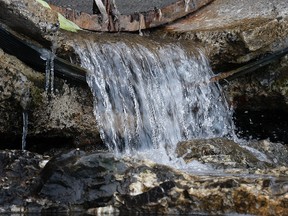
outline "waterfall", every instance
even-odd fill
[[[209,80],[213,74],[205,57],[201,51],[190,46],[184,46],[179,43],[161,43],[145,38],[138,39],[108,40],[95,42],[86,40],[83,45],[75,44],[75,49],[79,56],[83,67],[87,68],[90,72],[87,77],[87,81],[94,95],[94,110],[101,137],[111,151],[131,153],[144,149],[159,148],[165,148],[166,151],[171,152],[179,141],[197,138],[206,138],[227,136],[231,131],[232,125],[230,111],[217,83],[210,83]]]

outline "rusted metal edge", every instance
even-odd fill
[[[108,21],[104,22],[102,18],[101,14],[90,14],[83,12],[79,12],[75,10],[61,7],[50,4],[51,8],[56,11],[62,14],[63,16],[77,24],[80,27],[87,30],[98,31],[112,32],[125,31],[138,31],[143,29],[147,29],[159,26],[164,24],[169,23],[175,20],[183,17],[191,13],[196,11],[202,7],[213,1],[214,0],[178,0],[174,3],[169,5],[162,8],[155,8],[154,10],[126,15],[119,14],[119,15],[108,14]]]
[[[36,70],[45,73],[46,63],[45,56],[53,55],[50,50],[44,48],[34,44],[30,43],[23,39],[17,36],[10,31],[5,26],[0,24],[0,47],[5,52],[16,57],[28,65],[32,68]],[[86,80],[86,75],[87,71],[83,68],[73,64],[65,60],[55,56],[54,61],[54,72],[57,77],[71,81],[71,82],[80,84],[87,85]]]

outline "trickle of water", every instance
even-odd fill
[[[110,149],[119,152],[132,153],[136,150],[151,149],[163,149],[169,155],[173,152],[176,145],[179,141],[197,138],[206,138],[228,136],[232,129],[231,113],[217,84],[208,82],[213,74],[205,57],[199,50],[190,51],[191,49],[182,47],[180,44],[170,43],[161,44],[151,40],[144,46],[141,42],[130,40],[124,41],[107,41],[95,43],[87,40],[84,46],[75,45],[75,49],[80,57],[83,66],[92,72],[87,76],[87,81],[94,95],[94,113],[96,117],[102,139]]]
[[[54,91],[54,60],[55,56],[54,52],[46,51],[46,50],[42,52],[41,58],[46,61],[45,72],[45,90],[48,94],[49,91],[49,89],[52,94]]]
[[[21,94],[20,105],[23,111],[22,112],[22,122],[23,120],[22,129],[22,150],[25,150],[26,144],[26,139],[28,131],[28,114],[27,110],[29,109],[30,99],[30,87],[29,82],[27,79],[27,77],[21,74],[19,74],[21,78]]]
[[[57,40],[56,39],[56,35],[54,35],[54,40],[51,47],[51,51],[43,49],[41,51],[41,58],[46,61],[45,70],[45,90],[47,94],[49,91],[52,95],[54,92],[54,63],[55,55],[57,44],[56,45]]]
[[[50,60],[46,59],[44,60],[46,60],[45,73],[45,91],[48,92],[50,85]]]
[[[188,12],[189,8],[189,6],[190,0],[184,0],[185,4],[185,12]]]
[[[23,123],[22,134],[22,150],[25,150],[26,146],[26,139],[28,131],[28,113],[27,111],[23,111],[22,114]]]
[[[138,29],[140,37],[141,36],[143,36],[142,30],[145,26],[145,22],[144,17],[143,15],[139,13],[139,29]]]

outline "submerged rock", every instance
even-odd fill
[[[187,141],[182,142],[178,143],[176,151],[178,157],[182,157],[188,163],[193,160],[197,160],[201,162],[210,164],[216,168],[261,168],[265,167],[269,165],[266,161],[261,161],[247,149],[231,140],[223,138],[216,138],[212,139],[203,139]]]

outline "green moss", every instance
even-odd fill
[[[31,102],[30,106],[32,107],[36,107],[41,105],[43,102],[43,89],[39,88],[35,86],[32,86],[30,90],[30,94],[32,99]]]

